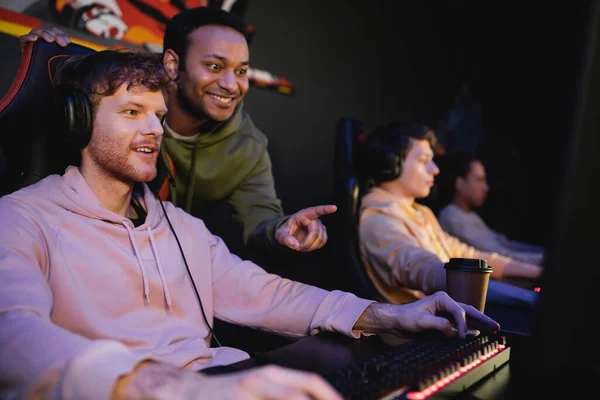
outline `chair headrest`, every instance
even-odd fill
[[[343,167],[350,169],[354,174],[356,171],[357,163],[358,161],[356,155],[357,147],[366,139],[364,126],[361,121],[346,117],[339,120],[336,135],[336,151],[341,152],[337,155],[339,160],[343,160],[347,164]]]
[[[87,47],[72,43],[65,47],[39,39],[26,45],[19,64],[17,72],[8,91],[0,100],[0,149],[5,156],[6,171],[0,171],[3,182],[0,188],[0,195],[4,194],[24,185],[28,175],[33,174],[41,177],[56,171],[47,171],[45,157],[51,148],[45,145],[52,142],[52,132],[49,128],[47,118],[44,114],[53,95],[53,85],[52,81],[56,68],[65,57],[91,53],[96,51]]]
[[[6,117],[18,112],[45,103],[52,92],[52,79],[59,63],[67,57],[84,54],[88,54],[96,50],[87,47],[72,43],[65,47],[61,47],[55,43],[49,43],[41,39],[27,44],[21,57],[17,72],[9,90],[0,101],[0,123],[4,123]]]
[[[360,186],[361,191],[364,190],[367,178],[364,163],[364,150],[363,145],[367,136],[365,128],[361,121],[346,117],[339,120],[336,133],[335,160],[335,165],[338,174],[354,177]]]
[[[362,144],[366,137],[364,126],[361,121],[347,117],[339,119],[337,126],[334,161],[334,194],[336,203],[340,210],[337,214],[351,219],[344,221],[355,227],[361,201],[361,196],[365,193],[367,182],[364,176],[364,168],[361,164],[362,160]]]

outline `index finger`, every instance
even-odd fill
[[[25,35],[23,35],[19,37],[19,41],[21,44],[25,44],[29,42],[33,42],[37,40],[38,40],[39,37],[35,35],[29,34]]]
[[[446,313],[451,314],[453,318],[456,325],[456,329],[459,337],[461,338],[465,338],[467,329],[466,316],[466,310],[464,309],[447,294],[443,292],[438,292],[434,295],[436,296],[435,302],[437,311],[436,314],[441,313]]]
[[[321,216],[324,215],[333,213],[337,211],[337,206],[333,205],[319,205],[321,206],[316,206],[303,209],[297,212],[296,215],[299,217],[305,217],[310,219],[315,220]]]

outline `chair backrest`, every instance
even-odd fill
[[[5,159],[0,168],[0,196],[6,194],[35,182],[53,173],[63,173],[66,166],[78,160],[79,152],[75,149],[66,145],[62,139],[62,135],[52,123],[48,112],[53,93],[52,81],[56,68],[65,57],[90,53],[96,51],[87,47],[72,43],[65,47],[39,39],[27,44],[21,57],[17,72],[8,91],[0,100],[0,151]]]
[[[333,227],[328,246],[332,246],[334,264],[339,271],[339,286],[352,292],[361,297],[381,301],[385,301],[379,293],[368,276],[360,255],[358,235],[358,226],[361,198],[367,189],[367,180],[361,175],[360,161],[360,145],[367,136],[361,121],[346,117],[339,120],[336,129],[334,163],[334,200],[339,210],[334,214],[336,221]]]

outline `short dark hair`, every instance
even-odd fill
[[[184,64],[187,51],[189,34],[193,31],[200,27],[210,25],[217,25],[229,27],[241,33],[248,42],[249,38],[249,30],[247,25],[243,18],[235,13],[229,12],[213,6],[202,6],[184,10],[172,17],[167,23],[164,35],[163,46],[163,54],[169,49],[173,50],[180,58],[180,67]]]
[[[386,126],[386,135],[405,136],[417,140],[425,140],[429,142],[430,145],[434,150],[437,145],[437,138],[432,128],[427,125],[415,123],[411,123],[396,121],[392,121]]]
[[[159,54],[142,51],[126,49],[119,50],[106,50],[68,58],[58,66],[53,80],[56,91],[62,91],[79,90],[87,95],[94,108],[98,105],[102,97],[112,96],[124,84],[128,84],[127,88],[139,86],[154,92],[161,91],[166,100],[169,90],[173,82],[165,70],[162,58]]]
[[[452,177],[454,181],[459,177],[466,178],[469,173],[471,169],[471,163],[474,161],[479,161],[480,159],[474,152],[464,151],[458,151],[458,150],[445,154],[445,167],[449,174],[448,176]]]
[[[460,177],[466,179],[472,167],[472,162],[477,161],[481,161],[481,158],[474,152],[460,150],[456,150],[445,154],[440,162],[440,173],[438,177],[439,187],[443,204],[452,202],[455,193],[456,180]]]

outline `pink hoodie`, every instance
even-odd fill
[[[211,366],[228,364],[247,358],[247,354],[235,348],[208,348],[208,331],[176,241],[158,201],[144,184],[144,197],[148,213],[146,223],[136,228],[130,220],[104,208],[89,187],[76,167],[69,167],[63,176],[54,175],[0,199],[0,398],[109,399],[118,376],[129,373],[141,360],[152,359],[197,370]],[[358,337],[364,332],[352,331],[353,325],[371,301],[338,291],[330,292],[269,274],[259,267],[230,253],[224,243],[208,231],[202,221],[165,202],[167,212],[180,241],[208,319],[211,324],[214,316],[227,321],[293,336],[303,336],[327,330]]]

